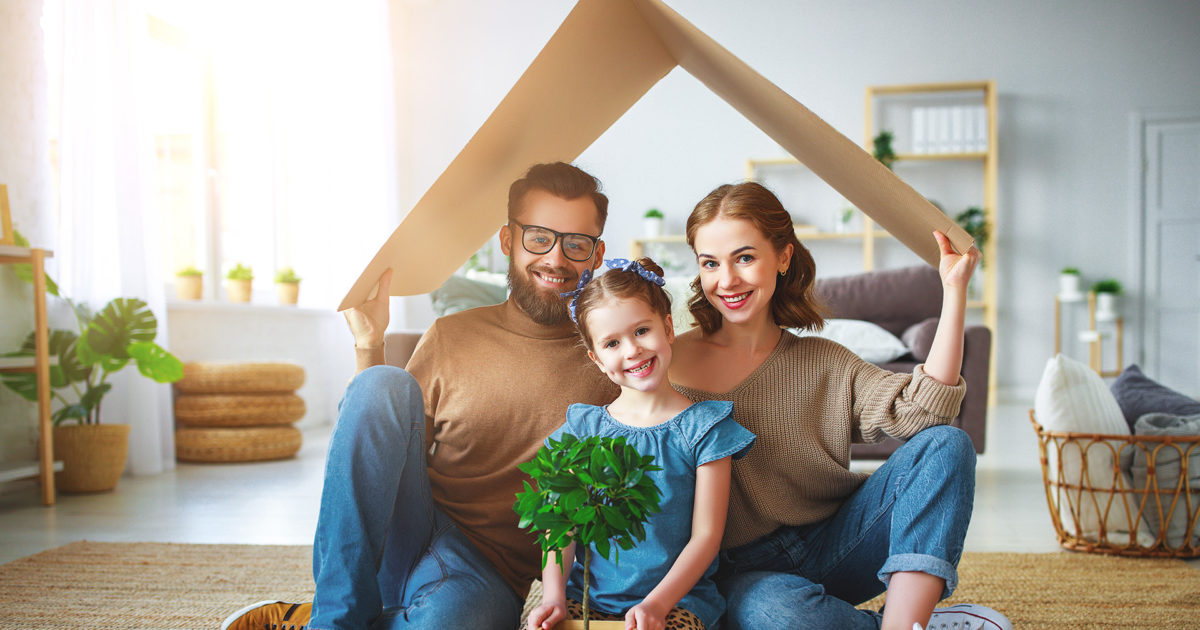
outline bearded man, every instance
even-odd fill
[[[607,216],[607,199],[595,178],[575,166],[559,162],[535,165],[509,188],[508,223],[498,232],[503,252],[510,257],[508,276],[511,297],[499,305],[471,309],[438,319],[422,338],[405,370],[384,365],[383,337],[388,323],[389,270],[381,277],[376,297],[345,314],[355,338],[357,372],[340,403],[338,420],[330,440],[314,548],[315,600],[310,604],[261,601],[230,615],[221,628],[419,628],[492,628],[510,630],[517,626],[529,585],[540,574],[540,549],[533,535],[520,530],[512,505],[523,478],[516,465],[531,459],[546,437],[562,423],[569,403],[606,404],[614,399],[618,389],[592,364],[579,344],[561,293],[574,289],[584,269],[595,269],[602,261],[605,246],[600,237]]]

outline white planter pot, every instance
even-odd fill
[[[1110,321],[1115,320],[1117,316],[1116,309],[1116,294],[1104,292],[1096,294],[1096,319],[1099,321]]]
[[[657,238],[662,236],[663,230],[663,218],[654,217],[643,218],[643,228],[644,236],[648,238]]]
[[[1080,288],[1081,277],[1076,274],[1060,274],[1059,279],[1059,296],[1062,301],[1072,301],[1080,299],[1082,295]]]

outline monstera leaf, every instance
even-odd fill
[[[51,365],[49,369],[51,388],[59,388],[86,381],[91,371],[91,367],[83,365],[76,356],[76,344],[78,337],[75,333],[65,330],[50,330],[48,338],[49,354],[57,358],[57,365]],[[3,384],[31,402],[37,402],[37,388],[36,375],[30,372],[3,374]],[[18,351],[5,354],[6,357],[34,357],[36,353],[34,333],[30,333]]]

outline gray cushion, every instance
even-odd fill
[[[439,317],[475,307],[492,305],[501,303],[506,299],[507,287],[471,279],[453,274],[443,285],[430,293],[434,311]]]
[[[928,357],[940,317],[931,317],[909,327],[901,336],[901,340],[909,349],[916,361],[924,362]]]
[[[1148,488],[1148,461],[1153,453],[1156,480],[1153,489],[1165,491],[1161,494],[1150,493],[1146,495],[1135,493],[1135,500],[1140,503],[1145,495],[1144,517],[1152,535],[1157,536],[1166,521],[1165,543],[1168,547],[1179,548],[1190,540],[1192,545],[1200,545],[1200,522],[1188,533],[1189,505],[1194,506],[1200,499],[1200,445],[1190,442],[1177,442],[1173,444],[1141,443],[1132,448],[1132,486],[1137,489]],[[1200,415],[1182,416],[1170,414],[1150,413],[1139,418],[1135,425],[1135,434],[1151,436],[1200,436]],[[1191,497],[1182,494],[1172,507],[1173,494],[1180,481],[1181,461],[1186,454],[1188,475],[1184,488],[1191,488]]]
[[[1166,387],[1145,376],[1136,364],[1130,364],[1110,387],[1132,432],[1135,424],[1140,417],[1148,413],[1163,413],[1175,415],[1193,415],[1200,414],[1200,402],[1172,389]]]

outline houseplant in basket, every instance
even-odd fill
[[[178,299],[195,301],[202,299],[203,287],[203,272],[193,266],[189,266],[176,271],[176,292]]]
[[[123,472],[127,453],[129,424],[101,424],[101,401],[113,387],[107,378],[133,362],[141,374],[159,383],[170,383],[182,378],[182,363],[154,341],[157,331],[157,319],[145,302],[138,298],[114,298],[95,314],[68,299],[80,331],[53,329],[49,331],[49,351],[58,362],[50,368],[52,398],[59,406],[52,414],[54,459],[63,461],[63,470],[55,475],[56,484],[63,492],[92,492],[113,490]],[[31,402],[37,399],[36,375],[28,373],[3,375],[3,384]],[[30,333],[19,350],[6,356],[34,356],[34,334]]]
[[[275,280],[277,294],[280,304],[285,305],[295,305],[298,301],[298,295],[301,278],[294,271],[292,267],[286,267],[276,271]]]
[[[614,563],[619,563],[619,549],[631,550],[635,543],[645,539],[645,523],[649,516],[659,511],[660,490],[646,473],[662,469],[652,463],[654,457],[641,455],[621,437],[588,437],[581,439],[566,433],[559,440],[549,439],[530,461],[518,467],[531,477],[535,485],[525,482],[523,491],[517,494],[514,509],[520,517],[519,527],[540,533],[543,568],[552,552],[561,567],[564,550],[574,542],[583,570],[583,622],[563,622],[558,628],[589,628],[589,607],[590,567],[592,550],[606,558],[613,554]],[[598,627],[624,628],[624,622],[596,622]]]
[[[251,299],[252,290],[253,272],[251,267],[243,265],[239,262],[231,269],[226,273],[227,285],[227,291],[230,301],[235,302],[248,303]]]

